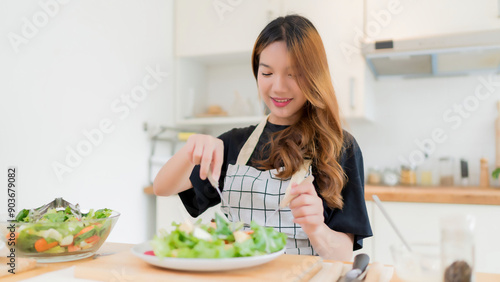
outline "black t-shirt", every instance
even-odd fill
[[[372,233],[367,213],[364,197],[364,173],[362,153],[354,137],[346,131],[344,131],[344,149],[339,162],[347,176],[347,181],[341,193],[344,202],[344,206],[342,210],[329,208],[324,200],[319,193],[318,187],[315,180],[313,183],[320,197],[323,201],[325,224],[335,231],[354,234],[354,250],[362,248],[362,239],[368,237],[372,236]],[[210,184],[208,180],[201,180],[199,176],[199,165],[194,168],[190,178],[193,188],[180,193],[179,195],[184,205],[191,216],[197,217],[209,208],[221,202],[218,194]],[[219,187],[223,190],[226,173],[229,164],[235,165],[239,153],[248,138],[257,126],[249,126],[251,127],[233,129],[218,137],[224,142],[224,159],[221,171],[221,176],[219,182]],[[269,141],[270,134],[286,128],[288,126],[277,125],[267,122],[259,141],[250,158],[247,165],[254,166],[252,160],[258,160],[267,154],[262,152],[265,144]],[[313,167],[313,175],[315,175],[315,168]]]

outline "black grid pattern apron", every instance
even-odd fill
[[[241,221],[249,224],[253,220],[261,225],[265,225],[267,219],[279,206],[280,202],[285,194],[287,187],[291,185],[292,179],[299,177],[308,177],[311,173],[310,161],[306,161],[301,170],[289,179],[282,179],[275,176],[278,172],[276,169],[264,171],[246,165],[256,146],[265,126],[267,121],[267,116],[255,129],[244,145],[238,156],[236,164],[234,165],[229,164],[226,175],[222,194],[225,201],[230,208],[223,204],[221,205],[221,209],[232,221]],[[286,254],[295,254],[316,255],[307,235],[299,225],[293,222],[293,216],[291,210],[287,207],[282,209],[267,221],[267,226],[273,227],[278,231],[287,234]]]

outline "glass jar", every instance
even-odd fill
[[[439,159],[440,184],[442,186],[453,186],[454,184],[454,178],[453,159],[450,157],[443,157]]]
[[[419,179],[418,181],[421,186],[431,186],[434,184],[432,162],[429,158],[418,168]]]
[[[399,174],[396,169],[386,168],[384,171],[383,176],[383,180],[384,184],[391,186],[398,184],[398,182]]]
[[[373,185],[377,185],[381,184],[382,180],[382,174],[380,170],[376,167],[371,167],[373,168],[369,168],[367,180],[367,183]]]
[[[403,166],[401,167],[400,182],[403,185],[416,185],[416,174],[415,170],[409,167]]]
[[[454,281],[474,281],[475,255],[474,233],[475,219],[472,215],[461,215],[455,214],[440,218],[441,236],[441,259],[445,282]]]

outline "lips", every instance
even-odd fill
[[[283,107],[289,104],[293,99],[294,98],[275,98],[271,97],[272,100],[275,106],[279,107]]]

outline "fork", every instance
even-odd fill
[[[34,221],[38,221],[50,208],[63,208],[70,207],[71,211],[71,212],[76,218],[80,220],[81,218],[81,212],[79,206],[79,204],[74,205],[68,202],[62,198],[55,198],[55,199],[47,204],[41,206],[30,211],[30,216]]]
[[[226,201],[225,201],[219,188],[219,182],[213,178],[213,176],[211,170],[209,170],[208,173],[207,177],[211,185],[212,185],[219,195],[221,199],[223,205],[227,206],[229,215],[230,216],[232,220],[230,221],[234,221],[234,218],[231,213],[232,207],[228,205]],[[250,225],[246,223],[243,223],[243,226],[247,228],[250,228]]]

